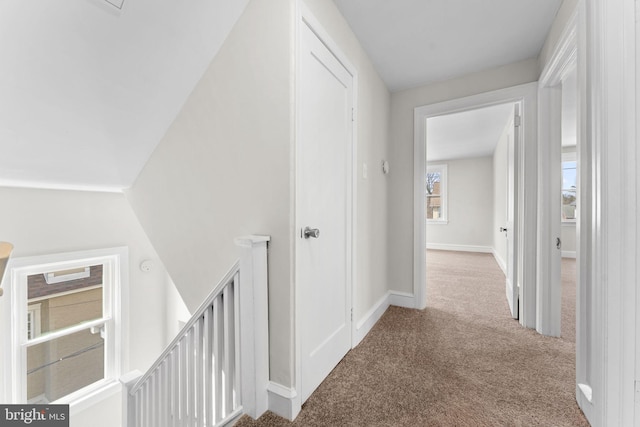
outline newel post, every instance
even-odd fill
[[[123,385],[122,396],[122,411],[123,427],[135,427],[137,417],[135,403],[135,397],[130,394],[130,392],[134,385],[142,378],[143,374],[139,370],[135,370],[120,377],[120,381]]]
[[[268,409],[269,355],[268,320],[268,280],[267,257],[267,244],[270,240],[270,236],[263,236],[251,235],[235,239],[235,244],[242,248],[240,263],[239,295],[240,299],[240,344],[241,396],[244,413],[256,419]]]

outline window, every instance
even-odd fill
[[[12,319],[12,402],[17,403],[72,403],[90,395],[96,396],[103,390],[113,390],[118,384],[122,362],[122,340],[121,291],[125,273],[122,263],[127,256],[126,248],[28,258],[12,259],[9,268],[11,279],[11,305],[16,314]]]
[[[429,223],[447,223],[447,188],[446,184],[447,178],[447,165],[427,165],[427,170],[425,183],[426,193],[426,218]]]
[[[563,222],[576,222],[577,200],[577,169],[576,152],[571,153],[564,153],[562,163],[562,189],[561,191],[562,207],[561,213]]]

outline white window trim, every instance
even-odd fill
[[[447,196],[448,178],[448,171],[447,164],[427,164],[426,171],[428,173],[433,172],[437,172],[441,174],[440,196],[441,200],[441,217],[437,219],[426,219],[427,225],[444,225],[448,224],[448,200]],[[426,201],[426,194],[425,199]]]
[[[577,163],[577,151],[571,151],[569,152],[563,152],[561,159],[561,168],[564,162],[574,161]],[[575,219],[561,219],[562,225],[567,226],[573,225],[574,227],[578,219],[574,218]],[[578,188],[576,188],[576,197],[578,194]],[[561,192],[564,191],[561,184]],[[560,202],[562,203],[562,198]],[[578,187],[578,184],[575,186]],[[562,171],[561,174],[562,177]],[[576,167],[577,169],[577,164]],[[561,206],[562,209],[562,204]],[[577,217],[577,212],[576,215]]]
[[[4,370],[5,386],[0,392],[1,401],[17,404],[26,402],[26,362],[27,276],[55,270],[83,267],[87,265],[104,264],[104,285],[110,282],[111,286],[106,286],[103,304],[103,318],[107,319],[105,324],[109,330],[105,340],[105,378],[51,403],[69,404],[72,411],[88,407],[113,394],[115,388],[120,389],[119,378],[128,367],[127,335],[128,325],[128,247],[123,247],[20,258],[13,258],[9,262],[5,279],[5,296],[3,304],[4,313],[2,318],[9,326],[8,331],[3,338],[3,342],[10,351],[5,352],[2,368]]]

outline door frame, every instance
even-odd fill
[[[350,146],[346,149],[347,161],[347,179],[349,183],[347,190],[347,246],[346,250],[347,258],[347,291],[351,297],[351,325],[350,329],[351,337],[351,349],[355,346],[356,330],[353,315],[356,292],[356,276],[357,270],[355,266],[357,237],[356,232],[355,219],[357,215],[357,157],[358,77],[357,70],[329,34],[315,17],[302,0],[295,1],[296,17],[294,28],[295,36],[295,58],[299,56],[302,26],[307,25],[351,75],[353,79],[352,91],[353,108],[352,127],[352,138]],[[294,133],[295,137],[292,143],[292,168],[295,172],[293,189],[296,201],[293,202],[292,241],[294,289],[294,318],[292,323],[294,340],[294,389],[290,391],[291,400],[290,419],[293,420],[301,410],[302,403],[301,384],[302,371],[301,360],[301,337],[304,332],[301,327],[302,312],[298,262],[300,258],[298,252],[298,239],[300,228],[297,202],[300,189],[297,158],[299,150],[299,116],[297,109],[300,104],[298,97],[300,92],[298,88],[301,73],[299,61],[294,60],[295,78],[295,106],[293,110],[295,127]]]
[[[562,254],[552,248],[555,238],[560,236],[559,212],[557,210],[561,199],[556,196],[557,204],[549,203],[550,194],[554,193],[556,188],[551,180],[558,175],[561,152],[562,97],[560,88],[563,80],[572,69],[577,66],[577,10],[570,18],[550,59],[540,77],[538,97],[539,116],[538,120],[539,150],[538,200],[539,212],[538,233],[537,304],[536,329],[540,334],[559,337],[561,332],[561,302],[560,267],[558,258]],[[580,236],[577,232],[576,249],[577,270],[580,271]],[[577,134],[577,151],[580,152],[580,132]]]
[[[522,137],[516,161],[518,172],[516,179],[518,216],[516,220],[518,224],[515,234],[517,255],[516,263],[517,283],[520,287],[520,298],[524,303],[519,303],[519,322],[525,326],[531,328],[535,327],[536,284],[536,245],[537,213],[537,82],[524,84],[433,104],[416,107],[414,111],[414,274],[414,294],[415,308],[422,309],[426,307],[427,300],[426,265],[426,229],[423,181],[426,168],[426,118],[506,103],[521,103]]]
[[[636,287],[639,279],[640,245],[638,241],[640,190],[638,135],[640,89],[639,76],[640,39],[637,18],[640,8],[635,0],[608,1],[602,0],[578,0],[578,76],[580,108],[579,132],[583,132],[582,145],[579,152],[581,194],[579,226],[583,237],[579,247],[584,264],[580,266],[580,288],[586,293],[577,301],[586,304],[578,310],[582,330],[577,334],[576,399],[592,425],[640,425],[640,349],[640,321],[637,314],[640,309],[640,293]]]

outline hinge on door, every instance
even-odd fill
[[[514,120],[514,126],[517,127],[521,126],[521,116],[519,115],[515,115]]]
[[[352,108],[352,122],[355,121],[355,110],[356,109]]]
[[[350,312],[350,316],[352,323],[353,321],[353,308],[351,308]]]

